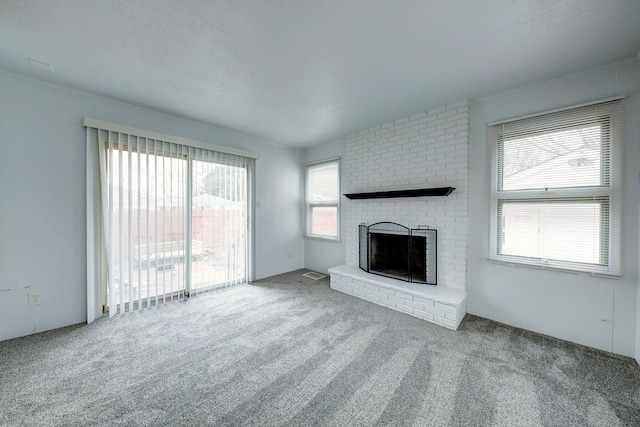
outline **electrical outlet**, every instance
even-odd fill
[[[28,293],[29,302],[29,306],[40,305],[42,304],[42,295],[39,293],[30,293],[29,295]]]
[[[291,252],[290,248],[287,252],[287,256],[290,257],[291,257]]]

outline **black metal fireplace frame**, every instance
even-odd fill
[[[368,226],[363,223],[359,226],[359,267],[363,270],[369,273],[404,281],[430,285],[437,285],[437,230],[428,227],[410,228],[394,222],[378,222]],[[406,236],[407,242],[407,273],[406,277],[374,270],[371,266],[372,234],[378,235],[383,234],[402,236]],[[414,237],[424,238],[424,254],[425,272],[418,277],[424,277],[424,280],[420,280],[414,272],[411,263]],[[363,241],[367,243],[363,249]],[[395,233],[393,228],[396,228]]]

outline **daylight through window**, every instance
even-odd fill
[[[492,191],[491,258],[503,261],[602,274],[620,275],[620,235],[623,110],[621,99],[497,124],[489,127],[492,150]]]
[[[339,235],[339,195],[340,189],[339,184],[340,164],[338,159],[319,163],[308,164],[306,176],[307,234],[310,237],[327,238],[325,239],[337,240]]]

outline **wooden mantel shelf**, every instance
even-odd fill
[[[456,188],[453,187],[442,187],[438,188],[431,188],[407,190],[388,191],[344,194],[344,196],[351,200],[367,199],[388,198],[415,197],[424,197],[447,196]]]

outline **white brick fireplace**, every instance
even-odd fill
[[[342,206],[345,210],[346,250],[346,265],[330,269],[332,288],[451,328],[456,330],[466,311],[468,135],[469,119],[467,101],[462,101],[359,132],[348,137],[346,143],[346,155],[343,167],[347,183],[343,193],[355,193],[447,187],[456,187],[450,196],[353,200],[342,199]],[[359,270],[358,225],[362,223],[368,225],[384,221],[396,222],[410,228],[425,226],[438,230],[437,286],[408,283],[370,274]]]

